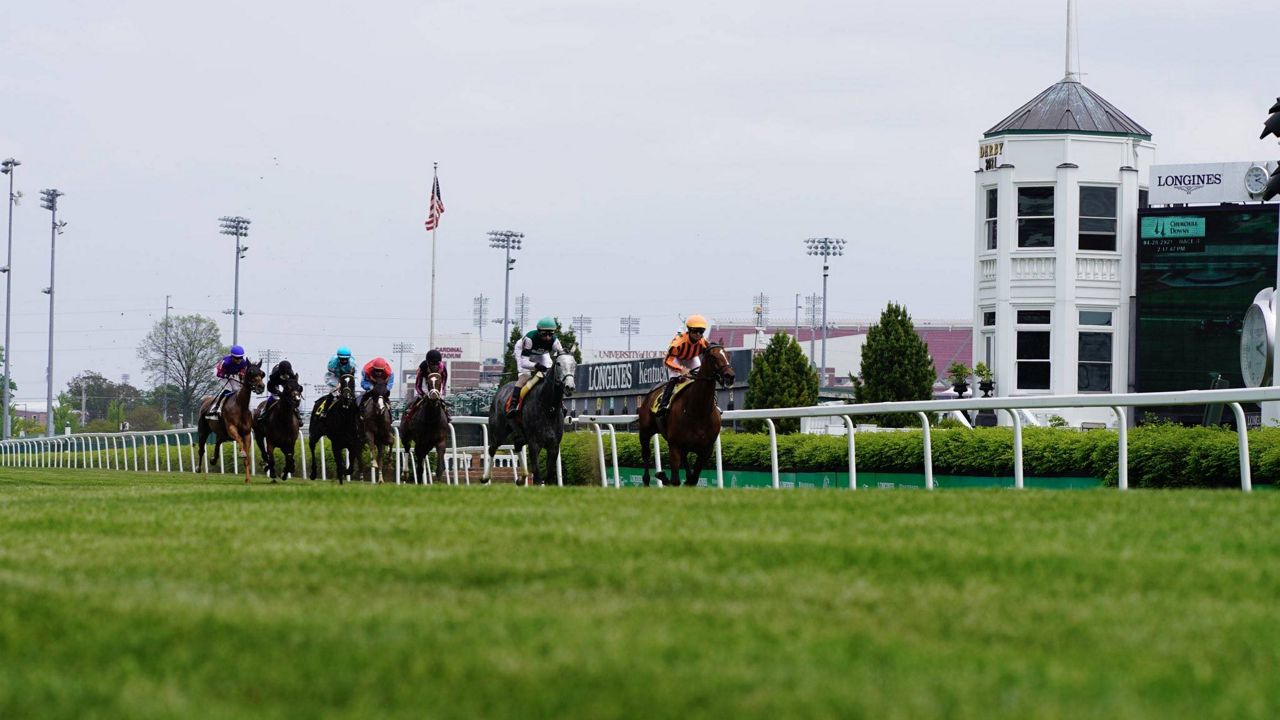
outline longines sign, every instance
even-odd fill
[[[1265,185],[1270,168],[1265,162],[1233,162],[1227,163],[1161,165],[1152,165],[1149,188],[1149,203],[1153,205],[1190,204],[1246,203],[1259,200],[1261,191]]]

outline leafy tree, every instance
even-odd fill
[[[161,430],[171,428],[157,408],[146,405],[141,405],[130,409],[126,412],[125,416],[131,430],[138,431]]]
[[[524,334],[520,328],[513,326],[511,331],[503,358],[503,369],[501,377],[499,381],[499,386],[504,385],[515,380],[518,376],[518,372],[513,353],[514,348],[516,344]]]
[[[214,375],[214,369],[224,350],[217,325],[209,318],[199,315],[181,315],[158,321],[137,348],[137,354],[152,385],[171,384],[176,388],[177,408],[188,422],[192,420],[202,397],[213,394],[221,383]]]
[[[817,403],[819,384],[817,370],[812,367],[798,342],[789,335],[780,332],[774,335],[763,352],[753,361],[745,401],[746,408],[774,408],[811,406]],[[780,433],[790,433],[799,431],[799,419],[783,419],[774,421]],[[748,431],[759,432],[765,428],[764,421],[747,421],[742,424]]]
[[[53,410],[53,425],[55,434],[62,434],[68,424],[75,433],[81,425],[78,406],[73,398],[67,393],[60,393]]]
[[[86,415],[85,422],[106,417],[109,405],[113,402],[122,402],[126,404],[135,404],[141,402],[143,398],[142,393],[135,387],[130,384],[113,382],[96,371],[87,370],[74,377],[69,381],[64,395],[68,396],[67,403],[79,408],[83,396]]]
[[[856,404],[931,399],[936,373],[926,344],[917,334],[905,307],[891,302],[882,313],[879,322],[870,328],[862,352],[859,377],[852,377]],[[916,424],[917,419],[912,413],[892,413],[877,417],[881,425],[892,427],[899,427]]]
[[[562,347],[572,354],[576,363],[582,363],[581,351],[576,336],[576,331],[570,329],[566,330],[558,318],[556,318],[557,326],[556,331],[556,335]]]

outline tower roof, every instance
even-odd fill
[[[1106,100],[1070,76],[1049,87],[984,133],[985,138],[1002,134],[1067,133],[1118,135],[1150,140],[1151,133]]]

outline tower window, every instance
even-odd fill
[[[1050,186],[1018,188],[1018,247],[1023,248],[1050,248],[1054,246],[1054,188]]]

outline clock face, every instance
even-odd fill
[[[1258,387],[1270,383],[1270,370],[1273,340],[1270,336],[1271,328],[1267,311],[1260,304],[1253,304],[1246,312],[1242,326],[1240,345],[1240,355],[1241,369],[1245,384],[1250,387]]]
[[[1249,168],[1245,176],[1245,183],[1247,191],[1252,194],[1261,194],[1265,188],[1270,175],[1263,167],[1255,165]]]

